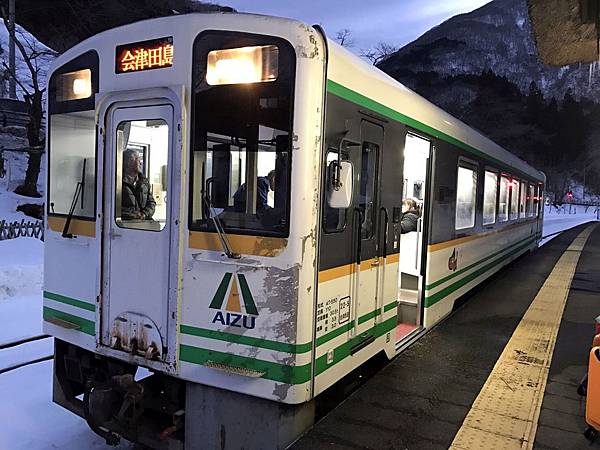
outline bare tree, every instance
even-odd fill
[[[354,39],[352,36],[352,32],[349,28],[345,28],[336,32],[336,36],[335,38],[339,44],[343,47],[345,47],[349,48],[354,46]]]
[[[368,59],[373,65],[377,65],[385,60],[393,54],[398,51],[398,47],[388,43],[380,41],[373,47],[369,49],[365,50],[361,50],[360,55],[364,58]]]
[[[44,76],[50,60],[58,55],[53,51],[41,46],[34,38],[19,29],[15,31],[15,44],[27,69],[28,77],[23,77],[18,73],[11,71],[8,65],[3,61],[3,66],[9,77],[15,80],[22,92],[23,99],[26,103],[29,120],[27,127],[27,135],[29,150],[29,158],[24,183],[15,189],[15,193],[36,198],[41,196],[37,189],[37,185],[44,145],[44,139],[42,135],[43,107],[43,99],[45,88],[40,86],[40,78]],[[1,17],[7,30],[10,26],[4,7],[0,7]]]

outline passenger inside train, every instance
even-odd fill
[[[400,224],[401,234],[417,231],[417,226],[418,220],[420,216],[420,210],[419,206],[415,200],[411,198],[405,198],[402,203],[402,216]]]

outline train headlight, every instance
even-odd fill
[[[82,99],[90,97],[92,94],[91,69],[83,69],[73,72],[65,73],[60,75],[57,84],[56,101],[66,101]]]
[[[278,75],[278,48],[272,44],[265,46],[258,46],[219,50],[215,50],[208,53],[208,60],[206,80],[209,85],[243,84],[248,83],[270,82],[276,80]]]

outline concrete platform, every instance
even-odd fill
[[[451,445],[493,368],[527,309],[560,258],[573,240],[586,226],[580,226],[555,238],[539,250],[516,261],[469,295],[468,301],[452,315],[388,365],[296,442],[292,449],[353,449],[446,449]],[[550,369],[537,428],[534,448],[551,449],[589,448],[590,444],[583,438],[585,403],[576,394],[576,386],[586,369],[587,354],[593,333],[593,320],[600,312],[600,226],[591,235],[580,257],[569,294]],[[477,442],[472,448],[488,448],[485,442]]]

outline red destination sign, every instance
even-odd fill
[[[116,50],[115,65],[115,73],[125,73],[142,71],[170,67],[173,65],[173,54],[174,50],[172,37],[167,37],[127,44],[117,46]]]

